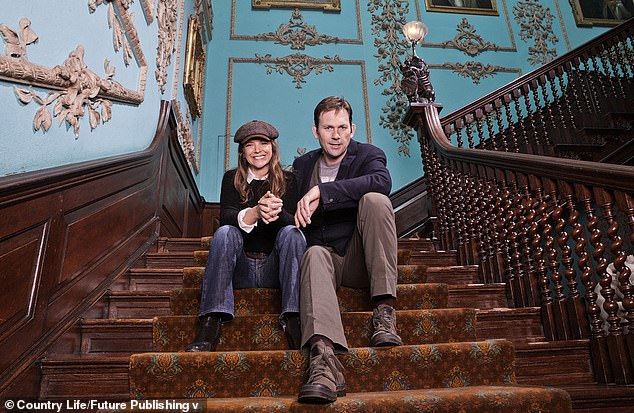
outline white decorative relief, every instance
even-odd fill
[[[6,54],[14,58],[21,58],[26,59],[26,46],[35,42],[38,40],[38,36],[30,28],[31,23],[29,19],[24,17],[19,20],[19,34],[4,24],[0,24],[0,32],[6,43]]]
[[[16,95],[22,103],[27,104],[33,101],[41,105],[34,118],[33,126],[36,131],[41,128],[45,133],[52,125],[52,117],[58,117],[60,126],[64,121],[73,127],[76,139],[79,135],[79,120],[88,112],[90,124],[93,129],[101,123],[107,122],[111,117],[112,100],[138,105],[143,101],[143,93],[127,89],[113,79],[115,70],[106,59],[104,65],[105,77],[101,78],[87,67],[84,61],[84,46],[78,46],[61,65],[50,68],[29,62],[26,57],[26,46],[36,41],[38,37],[30,28],[30,21],[23,17],[20,21],[20,35],[4,24],[0,24],[0,31],[7,44],[7,54],[0,56],[0,79],[15,83],[41,87],[54,90],[43,97],[31,89],[14,87]],[[54,103],[52,115],[47,107]]]
[[[175,50],[177,31],[178,0],[159,0],[157,13],[158,29],[158,39],[156,63],[157,67],[155,74],[161,93],[164,94],[167,81],[167,68],[171,62],[171,57]]]
[[[154,18],[154,14],[155,4],[154,0],[141,0],[141,2],[144,12],[145,18],[146,16],[146,21],[148,25],[152,23]]]
[[[93,13],[99,5],[108,3],[108,26],[113,29],[113,45],[116,52],[123,49],[123,56],[125,65],[128,66],[134,56],[141,71],[140,72],[138,89],[140,94],[144,95],[147,76],[147,63],[140,42],[136,28],[133,21],[134,13],[129,10],[130,5],[133,0],[89,0],[89,7],[90,13]],[[147,0],[142,1],[143,8],[151,6]]]
[[[196,153],[189,121],[191,117],[189,113],[187,113],[184,118],[180,108],[180,103],[178,100],[174,99],[172,103],[178,125],[177,130],[178,139],[182,149],[189,164],[198,175],[199,171],[199,165]]]

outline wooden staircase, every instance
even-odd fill
[[[207,252],[201,251],[201,238],[186,239],[160,239],[155,252],[146,254],[129,270],[124,279],[117,280],[110,291],[69,331],[57,341],[41,362],[41,400],[88,399],[123,401],[130,399],[129,355],[153,351],[153,317],[170,315],[178,294],[183,294],[183,279],[195,284],[202,271]],[[479,284],[477,266],[457,266],[455,252],[435,251],[435,245],[426,240],[400,240],[399,247],[411,250],[407,269],[402,269],[401,280],[407,281],[407,276],[416,277],[415,271],[424,272],[425,283],[446,283],[448,308],[474,308],[477,315],[476,340],[505,339],[513,344],[515,351],[515,376],[519,385],[557,386],[566,390],[571,394],[574,412],[634,411],[634,388],[622,386],[602,386],[594,384],[587,340],[546,342],[542,332],[539,308],[508,308],[505,284]],[[189,313],[196,314],[193,307]]]

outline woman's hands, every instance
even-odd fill
[[[276,196],[269,191],[265,195],[261,197],[256,206],[248,209],[245,214],[243,220],[246,224],[251,225],[255,224],[260,218],[263,223],[268,224],[277,220],[282,210],[283,204],[282,199]]]

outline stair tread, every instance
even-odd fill
[[[379,411],[417,411],[454,412],[458,405],[462,411],[512,412],[519,411],[551,411],[564,412],[569,411],[569,395],[563,390],[549,387],[506,386],[477,386],[463,387],[459,389],[445,388],[421,389],[349,393],[327,406],[328,411],[362,411],[366,412]],[[310,412],[319,408],[314,405],[300,404],[295,396],[280,396],[276,397],[210,398],[202,400],[202,408],[209,412],[213,411],[224,412],[237,411],[247,407],[256,411],[272,409],[277,412],[291,411],[296,412]],[[509,396],[515,396],[512,401]]]

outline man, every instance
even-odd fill
[[[357,288],[369,288],[374,308],[372,321],[374,330],[369,344],[373,346],[390,346],[403,344],[396,332],[396,316],[394,308],[397,276],[397,242],[393,210],[388,195],[391,189],[391,178],[386,166],[386,155],[377,147],[352,140],[356,127],[352,122],[352,108],[344,98],[332,96],[322,100],[315,108],[313,132],[321,147],[296,159],[293,167],[298,176],[299,200],[295,217],[295,224],[305,230],[308,248],[301,262],[300,312],[302,330],[302,347],[307,346],[310,350],[309,380],[300,389],[299,401],[309,403],[328,403],[345,394],[345,381],[340,363],[334,353],[347,351],[348,347],[340,315],[336,291],[341,286]]]

